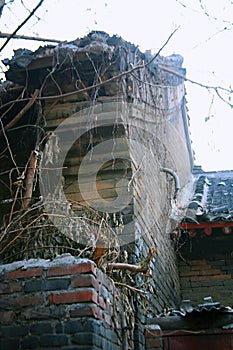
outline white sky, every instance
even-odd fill
[[[111,34],[117,34],[137,45],[143,50],[150,49],[155,52],[160,48],[174,29],[179,26],[181,27],[163,51],[162,55],[169,55],[173,53],[181,54],[184,58],[184,66],[187,70],[187,77],[207,85],[223,86],[229,88],[233,82],[233,71],[232,67],[233,57],[233,2],[229,0],[120,0],[44,0],[43,4],[36,13],[39,18],[32,18],[19,32],[20,34],[31,35],[60,39],[69,41],[86,34],[92,30],[103,30]],[[219,99],[214,92],[186,82],[188,107],[191,126],[191,137],[196,158],[195,163],[202,166],[204,170],[233,169],[233,139],[232,135],[233,117],[233,109]],[[22,4],[31,9],[34,8],[39,0],[14,0],[12,4],[4,10],[0,23],[0,32],[12,32],[17,26],[29,14]],[[12,40],[1,53],[1,59],[11,57],[13,48],[25,47],[34,50],[43,43],[18,40]],[[206,7],[209,17],[205,13],[201,4]],[[0,44],[4,42],[4,39],[0,39]],[[232,30],[222,30],[226,27]]]

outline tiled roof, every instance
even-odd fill
[[[194,175],[196,178],[195,189],[193,197],[187,209],[185,221],[188,222],[210,222],[233,221],[233,171],[221,171],[217,172],[201,172]]]
[[[162,313],[153,318],[147,320],[148,325],[156,325],[160,326],[163,331],[169,331],[182,332],[191,331],[192,334],[194,330],[200,330],[202,333],[206,328],[207,330],[214,329],[220,329],[232,332],[233,326],[233,310],[231,307],[222,305],[218,302],[206,302],[202,304],[196,306],[192,306],[188,300],[182,302],[180,307],[176,309],[172,308],[167,309]],[[209,297],[205,299],[212,299]]]
[[[184,300],[181,304],[180,308],[178,309],[172,308],[167,310],[159,315],[157,316],[159,317],[174,316],[180,316],[185,317],[191,314],[195,314],[214,313],[220,313],[218,314],[224,313],[228,313],[233,314],[233,310],[231,307],[222,305],[221,306],[220,302],[206,302],[202,304],[200,304],[196,306],[192,306],[190,300]]]

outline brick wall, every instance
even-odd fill
[[[52,262],[44,260],[30,260],[26,262],[18,262],[1,267],[0,302],[1,335],[0,348],[5,349],[75,349],[92,349],[110,349],[115,350],[122,349],[122,332],[126,334],[123,317],[124,311],[118,291],[110,280],[98,269],[92,261],[85,259],[76,259],[68,255],[59,257]],[[126,349],[130,349],[130,345],[125,344]]]
[[[203,302],[203,298],[210,296],[216,301],[220,301],[222,305],[232,306],[233,292],[233,258],[229,252],[224,254],[215,254],[214,257],[209,257],[205,259],[182,261],[179,262],[179,266],[181,289],[181,295],[182,299],[189,299],[195,304]]]
[[[79,208],[83,203],[98,208],[99,199],[90,203],[88,198],[92,198],[95,186],[103,199],[113,200],[117,198],[116,187],[119,192],[119,180],[128,180],[125,193],[128,189],[132,190],[132,200],[116,214],[118,227],[117,236],[121,245],[129,252],[129,262],[134,263],[145,259],[148,254],[149,248],[156,247],[156,252],[151,264],[151,274],[156,277],[148,278],[148,284],[140,275],[136,281],[136,287],[146,290],[151,294],[147,309],[147,314],[155,315],[168,306],[176,306],[179,301],[179,285],[176,259],[170,234],[177,222],[171,219],[172,206],[179,207],[182,193],[174,202],[173,198],[175,189],[173,177],[160,170],[165,166],[172,169],[178,174],[182,191],[189,182],[192,160],[190,156],[186,125],[187,120],[184,97],[185,93],[183,80],[175,76],[158,70],[156,64],[153,68],[156,73],[154,77],[147,68],[144,73],[138,72],[139,78],[144,80],[146,76],[151,85],[142,85],[140,81],[131,77],[123,77],[120,82],[106,87],[96,99],[88,113],[84,109],[90,107],[90,103],[73,96],[57,102],[55,107],[53,101],[45,101],[44,112],[47,123],[47,130],[53,130],[68,117],[76,113],[76,122],[79,127],[83,128],[87,131],[72,147],[67,155],[63,173],[64,181],[64,191],[67,199],[74,203],[72,209],[81,215],[83,207]],[[76,180],[79,167],[85,155],[89,150],[91,162],[91,168],[95,167],[95,159],[88,148],[113,137],[121,139],[122,145],[120,151],[114,148],[110,151],[113,159],[126,158],[129,162],[119,161],[109,162],[104,168],[99,170],[96,179],[96,183],[92,183],[87,173],[85,180],[87,189],[81,192]],[[132,59],[131,52],[121,54],[121,67],[116,60],[111,66],[111,76],[126,68],[128,63]],[[183,74],[181,58],[161,58],[162,63]],[[93,125],[93,114],[97,120],[101,120],[101,116],[110,121],[106,128],[102,125],[94,124],[94,128],[90,131],[90,125]],[[117,109],[118,123],[117,128],[115,118],[113,126],[109,113],[116,113]],[[92,66],[89,73],[96,75]],[[133,242],[132,246],[128,246],[129,242]],[[158,82],[165,87],[159,87]],[[103,154],[99,154],[100,160]]]

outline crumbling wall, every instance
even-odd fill
[[[179,286],[174,247],[170,235],[183,215],[184,204],[182,198],[187,196],[192,164],[186,121],[183,79],[179,77],[185,73],[180,55],[164,58],[158,55],[155,60],[150,53],[143,54],[133,45],[116,36],[110,37],[105,33],[97,32],[80,39],[53,47],[41,48],[34,53],[27,52],[28,59],[24,61],[25,52],[19,52],[8,64],[7,78],[27,88],[23,103],[27,103],[33,93],[37,93],[37,110],[36,129],[41,131],[29,149],[36,161],[32,195],[29,207],[22,206],[30,165],[24,163],[24,176],[19,194],[11,185],[19,176],[16,172],[13,179],[5,184],[11,201],[8,205],[8,216],[4,227],[1,253],[5,254],[4,262],[34,257],[53,258],[57,255],[66,252],[94,260],[104,271],[109,261],[143,265],[152,247],[155,252],[146,271],[138,274],[113,268],[109,272],[126,298],[125,303],[131,305],[126,323],[133,333],[135,347],[143,348],[145,317],[153,316],[168,306],[176,305],[179,301]],[[5,103],[2,107],[4,127],[13,117]],[[30,130],[26,126],[32,110],[30,109],[22,124],[30,135]],[[21,134],[16,131],[14,145],[21,139]],[[8,177],[11,172],[12,163],[6,170]],[[166,72],[167,67],[175,73]],[[3,142],[6,147],[6,138],[2,137]],[[82,182],[79,176],[82,171]]]

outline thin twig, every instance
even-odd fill
[[[10,35],[6,40],[2,46],[0,48],[0,52],[2,51],[9,42],[14,36],[26,23],[34,14],[36,11],[42,4],[44,0],[41,0],[37,5],[24,20]]]
[[[20,231],[18,235],[13,239],[5,246],[4,247],[0,252],[0,255],[4,253],[10,245],[12,245],[26,230],[36,222],[43,216],[44,216],[44,213],[43,213],[41,214],[37,217],[37,218],[32,221]]]
[[[133,287],[125,283],[114,281],[114,284],[117,285],[129,288],[130,289],[135,292],[137,292],[143,294],[147,294],[148,292],[140,290],[140,289]]]
[[[15,161],[10,145],[10,143],[6,134],[3,123],[0,117],[0,126],[2,129],[0,132],[2,132],[7,146],[7,148],[9,152],[11,160],[15,167],[14,169],[16,170],[19,177],[20,177],[20,172]]]
[[[39,205],[34,207],[28,208],[28,210],[24,212],[21,216],[17,216],[15,219],[8,223],[8,224],[3,233],[0,237],[0,242],[3,241],[4,237],[9,233],[7,232],[11,232],[9,228],[15,225],[22,220],[25,216],[33,211],[38,210],[38,209],[43,207],[43,204],[39,204]],[[44,213],[45,216],[48,216],[49,214]]]
[[[30,108],[35,102],[38,96],[40,90],[36,89],[32,97],[29,101],[24,107],[16,116],[16,117],[7,124],[4,128],[5,132],[6,131],[16,124]],[[0,131],[0,137],[1,135],[3,131]]]
[[[11,207],[9,218],[9,222],[10,224],[14,211],[14,209],[16,202],[18,198],[18,194],[20,189],[20,186],[18,185],[15,195],[13,203]]]
[[[181,78],[182,79],[191,83],[199,86],[202,87],[209,89],[215,90],[221,90],[229,93],[233,93],[233,92],[232,88],[231,90],[220,86],[212,86],[206,85],[190,79],[188,78],[184,75],[171,69],[161,65],[160,64],[158,68],[169,73]]]

